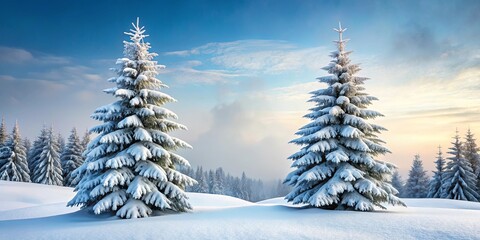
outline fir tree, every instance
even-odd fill
[[[421,160],[419,155],[417,154],[414,159],[407,181],[405,185],[405,197],[412,198],[424,198],[427,196],[429,179],[423,167],[423,163]]]
[[[86,130],[82,139],[81,146],[82,144],[82,148],[83,150],[81,151],[85,151],[87,149],[88,143],[89,143],[91,139],[90,138],[90,134],[88,130]]]
[[[302,136],[290,142],[303,146],[301,150],[289,157],[293,162],[292,167],[297,168],[287,176],[285,182],[294,188],[285,198],[289,201],[297,204],[304,203],[312,206],[333,209],[349,209],[365,211],[371,211],[376,206],[383,208],[382,203],[389,203],[393,205],[404,205],[395,195],[397,191],[389,182],[395,168],[393,164],[375,160],[381,155],[390,151],[382,145],[383,141],[376,137],[384,128],[366,121],[381,116],[379,112],[368,110],[367,106],[376,98],[365,94],[363,84],[367,78],[354,76],[360,69],[358,65],[351,64],[348,56],[352,53],[344,50],[346,40],[342,39],[342,33],[346,30],[340,27],[336,30],[339,34],[339,40],[335,41],[338,49],[330,54],[333,59],[329,65],[323,69],[332,75],[318,78],[320,82],[327,84],[327,88],[311,92],[312,96],[310,101],[316,104],[309,114],[304,116],[312,120],[295,134]]]
[[[236,177],[232,177],[231,179],[230,186],[230,196],[237,197],[237,198],[241,198],[243,197],[241,185],[241,181],[240,178]]]
[[[462,150],[463,156],[470,164],[474,172],[477,172],[479,167],[480,156],[478,152],[480,151],[480,148],[477,146],[476,141],[473,134],[469,128],[465,137],[465,141],[463,145],[463,149]]]
[[[225,188],[225,174],[222,168],[217,168],[215,172],[214,181],[212,189],[212,193],[215,194],[224,194]]]
[[[450,160],[447,164],[446,170],[444,175],[443,192],[443,198],[472,201],[478,201],[480,198],[479,194],[476,191],[476,178],[471,167],[469,162],[463,158],[462,149],[462,145],[457,131],[453,141],[448,153],[452,156],[446,159]]]
[[[249,201],[251,201],[251,180],[247,178],[245,172],[242,172],[242,174],[240,182],[240,198]]]
[[[38,158],[34,159],[35,163],[34,164],[33,177],[32,181],[36,183],[40,183],[50,185],[56,185],[63,186],[62,170],[60,160],[60,154],[59,152],[58,139],[55,137],[52,126],[46,132],[45,136],[41,139],[44,141],[39,144],[39,147],[42,147]]]
[[[84,162],[85,162],[88,145],[91,140],[90,137],[91,134],[90,133],[87,129],[80,143],[81,149],[82,164]],[[70,174],[70,176],[68,178],[69,185],[73,187],[73,186],[77,186],[83,177],[83,175],[85,172],[86,171],[81,171],[73,172],[73,170]]]
[[[477,190],[480,190],[480,155],[479,153],[480,149],[477,145],[474,136],[470,129],[468,129],[463,146],[462,153],[463,151],[463,157],[469,162],[476,177],[476,186]]]
[[[0,180],[16,181],[23,182],[30,182],[30,172],[28,166],[26,155],[26,151],[20,136],[18,123],[16,123],[14,127],[13,131],[11,135],[4,145],[6,145],[0,149]]]
[[[395,171],[392,177],[391,183],[394,188],[397,189],[398,193],[397,196],[399,197],[403,197],[404,195],[404,183],[402,179],[402,178],[398,172],[399,171]]]
[[[90,142],[87,150],[85,163],[73,172],[84,176],[76,188],[77,194],[68,204],[70,206],[79,205],[83,207],[91,207],[96,214],[108,211],[114,211],[120,218],[130,218],[147,217],[155,210],[187,211],[192,208],[184,191],[186,185],[195,184],[194,180],[176,170],[176,165],[189,165],[188,161],[173,152],[180,148],[192,148],[187,143],[177,138],[169,136],[167,132],[179,129],[186,129],[186,127],[171,120],[177,118],[176,114],[161,106],[166,103],[177,101],[159,90],[168,86],[156,79],[159,69],[163,67],[152,60],[157,54],[149,52],[150,44],[144,41],[146,36],[144,28],[140,27],[137,19],[137,24],[132,24],[135,28],[127,33],[131,41],[124,41],[124,58],[117,59],[117,76],[108,81],[116,83],[116,87],[104,91],[120,99],[112,104],[97,109],[91,117],[104,123],[90,130],[99,135]]]
[[[31,141],[27,138],[24,138],[23,140],[23,144],[25,148],[27,154],[28,153],[29,153],[31,149],[32,145]]]
[[[229,173],[228,173],[225,178],[225,187],[224,194],[226,195],[235,197],[236,195],[233,188],[234,188],[234,177]]]
[[[64,184],[65,186],[74,187],[76,182],[73,180],[76,179],[72,176],[72,172],[76,169],[83,163],[82,150],[83,148],[81,144],[80,139],[77,134],[76,128],[73,128],[69,137],[68,141],[63,152],[60,158],[63,172]]]
[[[439,145],[438,150],[437,160],[435,161],[436,171],[434,171],[434,175],[429,185],[429,191],[427,195],[428,198],[441,198],[443,194],[443,190],[442,185],[444,181],[445,165],[445,161],[442,155],[441,148]]]
[[[39,161],[41,152],[43,151],[44,145],[45,144],[48,131],[47,127],[44,125],[42,129],[40,134],[34,142],[29,152],[28,153],[28,164],[31,175],[32,180],[35,179],[34,170]]]
[[[6,125],[4,117],[2,115],[2,120],[0,124],[0,148],[4,146],[6,143],[8,135],[6,128]]]
[[[64,137],[59,133],[57,136],[58,145],[59,149],[59,153],[62,153],[65,149],[66,144],[65,141]]]
[[[209,170],[206,176],[207,176],[208,189],[209,189],[208,193],[213,193],[213,188],[215,184],[215,174],[213,170],[211,170],[213,169]]]
[[[198,166],[195,174],[195,178],[197,181],[197,185],[196,183],[194,192],[203,193],[207,193],[209,192],[209,188],[207,179],[206,172],[204,172],[202,167]]]

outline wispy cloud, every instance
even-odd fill
[[[214,55],[222,54],[230,52],[238,52],[249,51],[253,49],[278,48],[284,49],[295,48],[294,45],[285,41],[275,40],[237,40],[239,41],[225,42],[216,42],[208,43],[204,45],[188,50],[184,50],[169,52],[165,53],[165,55],[188,56],[202,54],[216,54]]]
[[[233,69],[251,70],[252,71],[277,74],[288,71],[296,71],[307,68],[312,70],[316,69],[325,64],[327,50],[321,46],[317,48],[299,49],[278,49],[254,51],[241,53],[239,52],[231,52],[216,56],[212,58],[212,62],[218,65]],[[304,59],[310,59],[307,61]]]
[[[210,43],[192,49],[166,53],[166,55],[187,56],[206,56],[210,63],[223,68],[240,71],[251,71],[269,74],[276,74],[289,71],[298,71],[306,68],[311,69],[317,69],[328,62],[328,51],[325,47],[305,48],[301,48],[291,43],[285,41],[271,40],[241,40],[241,41]]]
[[[369,88],[375,95],[381,99],[382,104],[377,106],[391,117],[400,117],[404,118],[409,116],[416,117],[416,116],[407,114],[412,112],[437,110],[468,109],[473,107],[480,106],[480,98],[478,98],[480,91],[479,87],[480,83],[480,67],[462,69],[461,71],[454,71],[447,76],[439,75],[435,78],[428,76],[418,76],[401,85],[393,87],[386,87],[386,83],[374,84],[369,83]]]
[[[9,63],[23,63],[34,59],[33,55],[29,52],[23,49],[13,48],[6,47],[0,46],[0,62]]]
[[[41,64],[46,65],[55,64],[57,65],[68,64],[71,62],[69,58],[65,57],[57,56],[41,53],[33,53],[25,49],[0,46],[0,63],[15,64],[23,64],[27,63],[32,64]]]
[[[106,79],[106,78],[99,74],[97,69],[93,69],[89,67],[81,65],[70,65],[54,68],[52,68],[47,71],[37,72],[31,72],[29,75],[33,78],[42,78],[46,80],[68,84],[73,84],[77,83],[82,84],[87,84],[91,82],[95,82],[100,81]]]
[[[179,83],[193,83],[210,84],[232,82],[236,78],[242,76],[242,74],[238,74],[233,72],[224,70],[204,69],[200,70],[193,67],[177,67],[167,68],[160,73],[162,73],[158,78],[165,78],[172,79]]]
[[[198,54],[195,52],[192,51],[194,50],[179,50],[181,51],[176,51],[168,52],[164,53],[164,55],[169,56],[179,56],[183,57],[192,55],[193,54]]]
[[[12,76],[8,75],[0,75],[0,81],[12,81],[16,79]]]

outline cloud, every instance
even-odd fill
[[[196,69],[196,67],[202,66],[204,62],[197,60],[190,60],[184,61],[177,63],[160,70],[160,74],[158,77],[162,79],[172,79],[181,84],[186,83],[199,83],[206,84],[225,83],[234,81],[235,78],[243,76],[242,74],[237,73],[234,71],[225,70],[207,69]]]
[[[303,49],[289,50],[266,50],[238,53],[234,52],[222,54],[211,59],[213,63],[223,66],[227,68],[245,70],[275,74],[276,73],[280,73],[288,71],[300,70],[305,68],[314,69],[318,69],[322,64],[325,65],[325,61],[326,50],[321,47],[316,48]],[[308,62],[304,60],[308,58]]]
[[[22,119],[29,123],[25,128],[26,136],[32,137],[38,131],[36,124],[55,122],[59,126],[66,132],[74,125],[85,128],[91,124],[88,117],[93,110],[100,105],[105,96],[100,92],[104,88],[109,87],[107,81],[101,81],[107,79],[106,69],[99,69],[75,63],[69,58],[55,56],[47,54],[32,54],[27,50],[7,48],[0,48],[7,55],[2,55],[3,59],[7,56],[17,56],[15,61],[7,62],[0,59],[3,75],[0,75],[0,102],[4,103],[2,110],[14,119]]]
[[[0,81],[12,81],[16,79],[12,76],[8,75],[0,75]]]
[[[181,57],[188,56],[194,54],[196,54],[191,51],[192,50],[184,50],[180,51],[176,51],[168,52],[164,53],[164,55],[169,56],[183,56]]]
[[[414,119],[418,120],[422,119],[430,121],[435,121],[438,123],[442,122],[457,126],[462,125],[466,123],[474,122],[480,119],[480,107],[471,106],[473,107],[448,107],[436,109],[428,110],[421,110],[406,112],[404,116],[396,119]]]
[[[0,62],[9,63],[23,63],[34,59],[33,55],[29,52],[23,49],[13,48],[6,47],[0,46]]]
[[[71,59],[66,57],[55,56],[42,54],[35,58],[37,63],[39,64],[58,65],[65,65],[71,63]]]
[[[302,101],[307,101],[310,97],[310,92],[321,88],[325,88],[326,85],[317,81],[310,81],[312,82],[301,83],[285,87],[279,87],[267,90],[264,94],[265,94],[267,98],[271,98],[270,101],[277,101],[282,99],[287,102]]]
[[[44,66],[31,66],[27,68],[22,67],[20,68],[5,69],[5,71],[9,72],[9,75],[1,75],[0,80],[17,81],[44,81],[55,82],[56,84],[69,85],[73,85],[92,86],[106,80],[108,77],[113,76],[104,69],[95,69],[88,66],[71,63],[59,66],[54,63]]]
[[[305,48],[300,48],[295,45],[285,41],[273,40],[241,40],[230,42],[220,42],[210,43],[192,49],[166,53],[166,55],[188,56],[197,55],[202,55],[207,56],[210,62],[220,67],[240,71],[249,71],[260,72],[270,74],[276,74],[288,71],[292,71],[301,70],[305,68],[312,69],[317,69],[328,63],[328,51],[325,47]]]
[[[230,71],[222,70],[212,70],[214,69],[206,70],[199,70],[192,67],[174,67],[172,68],[168,68],[164,69],[158,77],[161,78],[165,78],[172,79],[180,83],[201,83],[206,84],[223,83],[230,82],[237,77],[243,76],[241,74],[237,74]]]
[[[391,40],[390,51],[381,58],[379,58],[377,63],[382,62],[390,63],[388,70],[392,72],[407,72],[419,75],[438,76],[442,77],[453,74],[466,68],[474,67],[480,65],[480,50],[473,44],[469,44],[468,41],[459,41],[450,36],[442,36],[439,30],[435,30],[426,25],[415,22],[403,25],[400,31],[396,32]],[[409,79],[416,78],[414,75],[408,75]]]
[[[283,49],[294,48],[294,45],[289,43],[285,41],[275,40],[237,40],[239,41],[225,42],[216,42],[208,43],[204,45],[188,50],[174,51],[165,53],[165,55],[189,56],[193,55],[204,54],[213,54],[217,55],[230,52],[242,52],[248,50],[254,49],[275,48],[281,48]]]
[[[41,65],[62,65],[67,64],[71,62],[69,58],[51,55],[40,53],[33,54],[33,53],[25,49],[0,46],[0,63],[15,64],[23,64],[27,63]]]
[[[328,51],[325,47],[305,48],[301,48],[293,44],[286,41],[274,40],[240,40],[230,42],[216,42],[210,43],[188,50],[184,50],[164,53],[164,55],[182,57],[181,61],[170,65],[161,73],[165,73],[167,77],[180,83],[225,84],[234,84],[255,79],[263,78],[263,76],[274,76],[277,78],[279,74],[295,72],[305,72],[305,69],[317,71],[321,67],[329,63]]]

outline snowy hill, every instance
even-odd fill
[[[437,199],[404,199],[409,208],[393,207],[386,211],[369,212],[331,211],[290,206],[281,198],[270,199],[257,203],[253,203],[227,196],[207,194],[189,193],[190,200],[194,208],[193,212],[181,214],[167,214],[143,219],[121,220],[109,214],[94,216],[78,209],[65,207],[67,201],[74,196],[71,188],[25,183],[19,183],[0,181],[0,239],[480,239],[480,203]]]

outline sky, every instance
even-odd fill
[[[109,70],[122,55],[123,41],[128,39],[125,33],[138,16],[146,28],[153,51],[159,54],[156,60],[167,67],[157,77],[170,87],[166,92],[179,101],[166,106],[179,115],[179,122],[186,125],[190,130],[172,133],[193,145],[193,149],[181,153],[194,167],[200,165],[209,168],[223,167],[226,171],[238,176],[244,171],[249,176],[267,180],[284,178],[291,169],[288,157],[301,148],[287,142],[295,138],[294,132],[309,121],[302,117],[312,105],[306,102],[309,98],[308,92],[325,87],[315,79],[328,74],[322,68],[330,62],[329,53],[335,49],[333,42],[339,36],[332,30],[340,21],[347,29],[343,36],[350,39],[346,47],[351,53],[352,62],[361,64],[362,70],[359,75],[371,78],[366,84],[366,92],[380,99],[370,107],[386,115],[374,121],[390,130],[380,135],[392,153],[379,158],[397,165],[405,179],[415,154],[420,154],[426,169],[431,172],[439,144],[445,154],[457,129],[462,137],[469,128],[478,138],[480,129],[480,1],[425,1],[134,1],[43,1],[7,0],[2,2],[0,19],[0,114],[5,118],[10,130],[17,120],[23,137],[34,140],[43,125],[53,125],[56,131],[67,137],[71,128],[76,127],[81,132],[100,123],[89,118],[95,109],[116,100],[101,90],[112,87],[106,80],[115,75]]]

